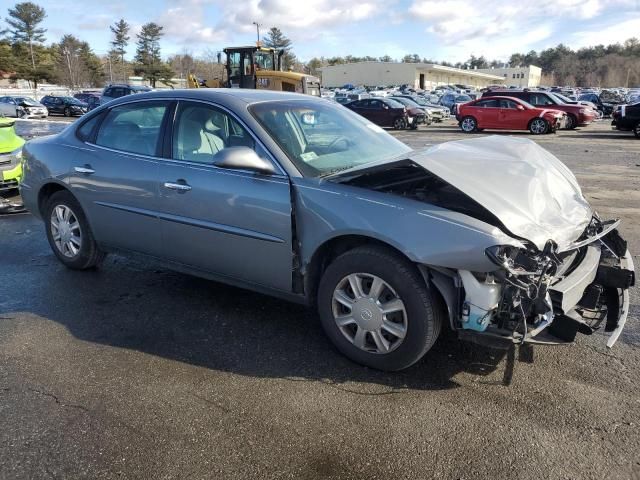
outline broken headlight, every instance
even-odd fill
[[[488,258],[495,264],[513,275],[520,276],[530,276],[539,275],[543,269],[539,257],[524,249],[507,245],[498,245],[487,248],[485,252]]]

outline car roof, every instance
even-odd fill
[[[512,97],[504,95],[501,95],[497,96],[485,96],[480,98],[476,100],[476,102],[490,100],[512,100],[518,103],[522,103],[524,101],[523,100],[516,97]]]
[[[197,89],[174,89],[154,91],[141,94],[135,96],[135,100],[154,98],[175,98],[177,97],[200,100],[214,101],[218,103],[235,103],[239,102],[249,104],[261,102],[265,101],[313,99],[319,101],[326,102],[326,99],[322,99],[318,97],[296,93],[248,89],[226,88],[201,88]],[[108,104],[111,105],[133,101],[131,97],[123,97]]]

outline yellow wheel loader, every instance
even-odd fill
[[[284,52],[276,49],[258,46],[250,46],[246,47],[236,47],[223,49],[227,58],[224,78],[207,80],[200,80],[191,73],[188,77],[188,88],[245,88],[295,92],[318,96],[320,96],[320,82],[318,78],[311,75],[281,71],[281,60]]]

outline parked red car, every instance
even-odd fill
[[[565,113],[557,110],[538,108],[514,97],[495,96],[497,97],[486,97],[458,106],[458,115],[460,128],[465,132],[469,133],[486,129],[528,130],[533,134],[543,134],[555,131],[563,127],[566,120]]]
[[[483,98],[489,97],[504,96],[512,98],[514,97],[539,108],[547,108],[561,111],[566,113],[567,117],[566,124],[563,128],[569,129],[573,129],[579,126],[586,126],[597,118],[597,112],[591,108],[576,104],[567,104],[560,98],[550,92],[529,90],[530,89],[518,90],[508,89],[510,90],[497,90],[485,92]]]

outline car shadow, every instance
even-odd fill
[[[37,291],[30,291],[31,286],[16,282],[11,286],[22,299],[12,310],[16,312],[29,312],[61,324],[75,337],[84,341],[137,351],[210,369],[254,377],[284,378],[294,381],[319,381],[344,389],[363,389],[356,382],[383,385],[395,391],[406,389],[435,390],[457,388],[455,376],[461,373],[484,377],[496,372],[486,383],[506,385],[511,381],[515,355],[513,349],[505,351],[461,342],[445,327],[436,345],[420,362],[405,371],[393,373],[376,371],[351,362],[336,351],[323,333],[315,312],[305,307],[260,294],[159,268],[145,260],[111,255],[100,270],[85,272],[70,271],[61,266],[52,254],[40,255],[26,267],[35,270],[31,285],[38,285]]]

